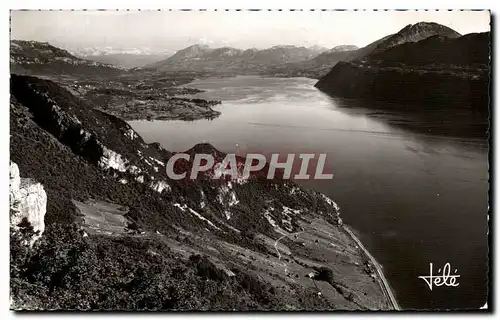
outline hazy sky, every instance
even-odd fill
[[[490,30],[489,12],[485,11],[354,11],[281,11],[216,11],[130,11],[11,11],[11,39],[47,41],[55,45],[69,48],[110,46],[116,48],[148,47],[157,50],[177,50],[196,43],[204,43],[214,47],[223,46],[231,46],[243,49],[253,47],[262,48],[283,44],[308,46],[321,45],[329,48],[343,44],[351,44],[363,46],[384,36],[396,32],[408,24],[424,21],[433,21],[450,27],[463,34]]]

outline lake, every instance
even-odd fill
[[[488,144],[485,138],[455,136],[425,129],[434,127],[421,117],[417,118],[399,111],[381,111],[366,102],[331,98],[314,88],[315,80],[303,78],[266,78],[254,76],[240,76],[231,78],[212,78],[194,81],[188,85],[205,91],[195,97],[224,101],[214,109],[221,111],[221,116],[213,120],[181,121],[131,121],[131,125],[148,142],[156,141],[169,151],[184,151],[201,142],[208,142],[223,152],[327,153],[327,172],[334,172],[334,179],[325,181],[300,181],[303,185],[324,193],[340,205],[342,219],[357,232],[365,245],[381,264],[402,308],[479,308],[487,301],[488,240],[487,236],[488,194]],[[449,262],[453,273],[460,275],[458,287],[434,287],[432,292],[419,276],[429,274],[429,263],[433,263],[435,272]],[[476,119],[458,113],[447,115],[443,127]]]

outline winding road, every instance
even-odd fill
[[[397,301],[391,289],[388,281],[385,277],[383,273],[381,265],[377,261],[364,246],[354,233],[346,226],[344,224],[342,227],[350,236],[358,246],[366,257],[369,259],[375,268],[380,281],[379,282],[384,294],[388,297],[390,302],[395,310],[402,310]],[[281,254],[278,248],[279,241],[287,237],[296,236],[300,234],[306,232],[304,231],[294,233],[290,234],[286,234],[277,239],[274,244],[275,249],[278,255],[278,259],[283,262],[283,265],[285,270],[285,274],[288,274],[287,264],[281,258]]]
[[[395,310],[402,310],[393,294],[388,282],[383,273],[380,265],[377,261],[364,246],[361,242],[351,230],[346,226],[342,226],[344,229],[351,237],[356,243],[365,255],[371,261],[374,266],[379,277],[382,289],[391,302],[392,305]]]

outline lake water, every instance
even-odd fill
[[[169,151],[184,151],[201,142],[209,142],[223,152],[327,153],[327,168],[334,173],[334,179],[326,181],[309,181],[300,183],[324,193],[337,202],[340,207],[343,220],[355,229],[366,246],[381,264],[401,306],[407,308],[479,308],[487,301],[487,254],[488,250],[487,225],[488,197],[488,145],[485,139],[460,138],[427,133],[425,121],[419,119],[413,131],[408,130],[407,122],[416,121],[401,113],[376,111],[364,102],[333,99],[314,88],[314,80],[303,78],[267,78],[242,76],[231,78],[213,78],[195,81],[189,86],[207,91],[196,97],[224,101],[215,108],[223,113],[215,120],[181,121],[135,121],[130,124],[149,142],[158,141]],[[434,287],[432,292],[418,275],[429,275],[429,262],[434,264],[434,274],[448,262],[460,277],[458,287]],[[455,115],[446,115],[447,123],[453,123]],[[470,118],[457,115],[457,123]]]

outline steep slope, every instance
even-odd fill
[[[319,80],[315,86],[325,92],[335,96],[373,100],[397,102],[400,108],[417,111],[421,110],[423,106],[442,109],[453,109],[457,108],[484,113],[488,112],[489,100],[488,92],[489,84],[489,53],[490,33],[464,35],[457,38],[447,38],[439,36],[435,36],[416,42],[410,42],[392,47],[383,51],[375,51],[367,57],[364,62],[355,61],[339,63],[324,77]]]
[[[124,71],[116,67],[110,65],[78,58],[71,54],[67,51],[53,46],[49,44],[35,41],[12,40],[10,43],[10,63],[11,71],[19,73],[40,75],[47,74],[73,74],[90,75],[115,76]]]
[[[440,36],[432,36],[418,42],[410,42],[395,46],[384,51],[379,52],[375,52],[368,57],[369,63],[387,64],[402,64],[414,66],[440,65],[451,66],[471,66],[486,67],[489,63],[490,47],[489,49],[490,33],[479,33],[477,34],[468,34],[458,38],[451,38]]]
[[[420,22],[415,24],[410,24],[405,27],[395,34],[389,37],[377,45],[374,51],[376,53],[381,52],[388,49],[398,45],[410,42],[417,42],[432,36],[440,36],[448,38],[457,38],[462,35],[450,28],[436,23],[430,22]]]
[[[47,196],[46,230],[34,248],[27,249],[12,241],[11,256],[11,285],[12,307],[16,309],[149,310],[312,310],[335,309],[390,309],[391,305],[375,275],[375,268],[358,247],[355,240],[343,227],[338,207],[333,201],[318,193],[300,188],[292,182],[262,179],[260,172],[248,180],[212,179],[213,171],[209,171],[196,180],[170,180],[166,175],[165,166],[172,154],[157,144],[147,144],[127,123],[116,117],[100,111],[53,82],[32,77],[11,75],[10,137],[11,160],[18,164],[21,176],[33,178],[44,186]],[[202,152],[213,154],[218,163],[224,155],[208,144],[200,144],[189,150],[189,154]],[[326,268],[335,273],[335,279],[315,279],[314,272]],[[189,169],[193,164],[189,161],[176,163],[174,170]]]

